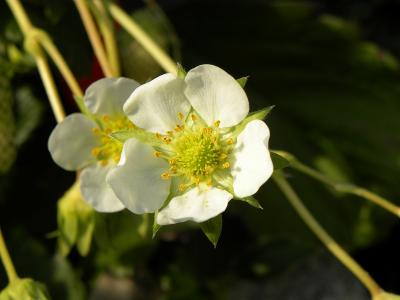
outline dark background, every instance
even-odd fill
[[[218,246],[215,250],[195,224],[165,228],[154,240],[142,238],[136,231],[141,219],[127,212],[110,215],[99,215],[91,253],[83,259],[74,249],[67,260],[56,254],[56,239],[47,236],[57,229],[57,200],[74,181],[75,174],[60,169],[52,162],[47,150],[47,139],[55,123],[39,78],[30,57],[23,53],[22,38],[7,6],[0,3],[0,103],[0,140],[2,148],[0,187],[0,223],[19,274],[46,283],[54,299],[196,299],[368,299],[366,292],[353,276],[332,258],[304,225],[272,182],[268,182],[256,196],[265,210],[257,210],[240,202],[232,202],[223,217],[224,227]],[[333,178],[352,182],[372,190],[400,204],[400,73],[399,69],[400,45],[400,1],[168,1],[158,1],[169,21],[151,0],[148,8],[140,1],[120,1],[170,54],[187,69],[203,63],[217,64],[235,77],[250,76],[246,87],[252,110],[272,105],[277,105],[267,120],[271,133],[271,148],[288,150],[301,160]],[[336,193],[317,182],[289,168],[286,174],[306,204],[325,228],[351,253],[385,290],[400,294],[400,230],[399,219],[362,199]],[[101,76],[72,1],[27,0],[23,2],[34,24],[49,32],[84,87]],[[124,75],[144,82],[162,72],[140,47],[118,28],[118,34]],[[67,111],[72,113],[76,108],[67,88],[54,69]],[[13,46],[22,52],[17,60],[9,52]],[[5,275],[0,273],[0,289],[6,285]]]

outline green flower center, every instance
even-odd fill
[[[179,188],[182,192],[189,186],[203,182],[209,185],[213,184],[213,176],[218,169],[227,169],[231,166],[227,160],[231,150],[233,142],[232,139],[223,139],[220,133],[219,124],[218,120],[212,127],[207,126],[198,120],[197,115],[191,115],[191,121],[183,125],[177,125],[174,131],[170,131],[167,135],[156,134],[157,137],[162,140],[165,145],[166,151],[156,151],[153,155],[166,159],[170,163],[170,168],[168,172],[164,172],[161,176],[164,180],[179,175],[184,183],[180,184]]]
[[[92,155],[95,156],[98,161],[100,161],[103,166],[107,165],[110,160],[118,163],[120,159],[120,155],[122,151],[123,144],[109,136],[114,132],[124,130],[128,130],[134,128],[133,122],[132,124],[127,117],[123,116],[114,117],[112,118],[106,115],[96,119],[99,126],[92,129],[93,134],[97,136],[100,141],[101,145],[92,149]]]

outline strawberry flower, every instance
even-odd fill
[[[102,212],[113,212],[121,210],[125,207],[105,181],[108,174],[119,162],[122,149],[122,144],[108,136],[115,131],[131,129],[133,125],[123,113],[123,105],[126,100],[139,85],[136,81],[125,78],[103,78],[90,85],[86,91],[83,100],[89,114],[75,113],[71,114],[55,127],[48,140],[48,148],[54,161],[61,167],[70,171],[81,170],[80,178],[81,182],[81,192],[84,199],[96,210]]]
[[[123,109],[128,118],[142,130],[141,135],[147,138],[129,138],[124,144],[120,161],[117,166],[108,171],[107,181],[116,195],[126,208],[137,214],[157,212],[156,220],[159,226],[187,221],[203,222],[223,213],[231,199],[248,197],[254,194],[269,178],[274,170],[268,148],[270,132],[264,121],[248,117],[249,109],[249,102],[243,89],[232,76],[216,66],[210,65],[201,65],[188,72],[184,79],[171,74],[164,74],[137,88],[125,103]]]

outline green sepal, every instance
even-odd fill
[[[177,77],[181,79],[185,79],[187,73],[186,71],[180,63],[177,63]]]
[[[72,247],[76,245],[79,253],[83,256],[87,255],[90,249],[92,239],[95,226],[95,215],[94,211],[83,199],[81,195],[78,180],[64,195],[59,201],[57,209],[58,233],[58,249],[62,256],[68,255]]]
[[[157,219],[158,209],[154,214],[153,220],[152,233],[152,238],[153,240],[156,236],[159,230],[162,226],[157,223]]]
[[[29,278],[24,278],[22,279],[18,279],[9,284],[0,294],[0,300],[46,300],[50,299],[49,295],[47,291],[46,286]]]
[[[261,209],[262,211],[263,208],[259,202],[258,201],[258,200],[251,196],[243,198],[237,198],[237,200],[243,201],[254,207],[258,209]]]
[[[146,144],[148,144],[155,147],[163,145],[162,141],[161,140],[157,138],[155,134],[144,130],[140,128],[137,128],[126,131],[117,131],[110,134],[111,137],[123,143],[127,140],[131,138],[134,138]]]
[[[213,244],[214,248],[216,248],[222,229],[222,214],[219,215],[209,220],[202,223],[200,223],[200,227],[210,242]]]
[[[235,137],[239,135],[241,133],[248,123],[254,120],[264,120],[275,106],[273,105],[257,111],[251,113],[239,124],[234,127],[232,132],[232,136]]]
[[[237,83],[239,83],[239,85],[243,88],[244,88],[248,80],[249,76],[244,76],[246,77],[243,77],[236,79]]]
[[[284,157],[280,155],[276,152],[274,151],[270,151],[270,153],[274,169],[275,170],[279,170],[290,166],[291,164],[289,160],[288,160]]]

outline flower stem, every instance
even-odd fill
[[[18,276],[15,269],[10,256],[3,237],[1,229],[0,230],[0,257],[3,264],[5,268],[6,272],[8,278],[10,283],[18,279]]]
[[[49,67],[43,53],[40,48],[35,39],[35,36],[31,33],[34,33],[34,28],[26,14],[19,0],[6,0],[20,27],[25,37],[25,46],[28,51],[33,55],[36,61],[40,75],[42,79],[45,88],[54,114],[58,123],[65,117],[65,113],[60,99]]]
[[[388,200],[364,188],[348,183],[339,182],[330,178],[329,177],[306,165],[297,160],[294,156],[289,153],[282,151],[274,151],[285,158],[290,162],[290,166],[299,171],[329,186],[335,190],[339,192],[351,194],[358,196],[372,202],[400,218],[400,207],[394,204]]]
[[[40,30],[36,29],[38,33],[37,41],[41,44],[55,64],[65,80],[72,92],[74,96],[82,97],[83,93],[75,77],[67,64],[61,54],[48,35],[44,32]]]
[[[93,3],[90,7],[95,15],[97,23],[98,24],[103,37],[106,48],[109,63],[113,69],[115,76],[120,76],[120,67],[118,51],[113,23],[108,12],[105,7],[104,0],[94,0]]]
[[[147,52],[156,60],[165,71],[170,73],[177,74],[177,65],[155,41],[136,23],[134,19],[125,12],[117,5],[113,3],[109,3],[109,10],[112,16],[132,37],[136,39],[138,43],[142,45]]]
[[[352,272],[369,291],[372,297],[375,297],[380,294],[382,290],[372,277],[332,238],[316,220],[304,205],[301,200],[280,171],[276,171],[273,176],[273,178],[278,186],[301,218],[309,228],[320,240],[335,257],[348,269]]]
[[[92,45],[93,50],[97,58],[104,73],[106,77],[111,77],[116,76],[107,58],[106,53],[101,40],[100,35],[97,30],[96,25],[88,8],[86,4],[86,0],[75,0],[75,3],[87,33],[90,41]]]

